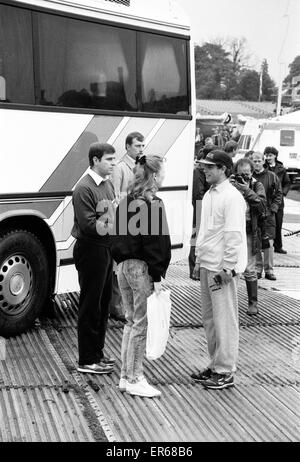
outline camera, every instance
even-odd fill
[[[267,235],[263,235],[265,236],[262,236],[261,242],[261,246],[262,250],[269,248],[270,248],[269,237]]]
[[[237,181],[239,183],[243,184],[245,182],[249,181],[249,180],[248,176],[242,173],[240,174],[235,174],[234,177],[235,181]]]

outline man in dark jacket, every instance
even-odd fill
[[[264,151],[265,161],[265,167],[269,170],[275,173],[278,177],[281,183],[282,192],[283,194],[282,201],[275,216],[276,226],[276,230],[274,242],[274,251],[278,253],[286,254],[288,252],[282,248],[282,227],[284,211],[284,198],[287,194],[290,188],[290,180],[285,168],[281,162],[277,160],[278,155],[278,151],[275,147],[267,146]]]
[[[262,258],[261,249],[257,253],[257,268],[258,278],[262,277],[262,272],[264,267],[265,279],[276,280],[276,276],[274,275],[273,264],[273,241],[275,237],[275,231],[276,227],[275,220],[275,216],[282,202],[282,191],[280,182],[276,174],[264,168],[264,155],[260,152],[254,152],[253,155],[252,160],[254,164],[254,168],[253,177],[258,181],[262,183],[265,189],[267,203],[266,204],[267,207],[265,225],[265,230],[270,242],[270,247],[262,249],[264,256],[264,262]]]
[[[231,176],[230,181],[240,192],[243,196],[247,205],[246,216],[247,249],[248,255],[247,266],[244,274],[248,296],[248,307],[247,314],[251,316],[258,314],[257,297],[258,289],[256,266],[256,255],[259,248],[259,236],[258,223],[264,217],[266,209],[266,199],[265,190],[263,184],[256,180],[252,177],[254,169],[252,161],[246,158],[242,158],[236,162],[234,168],[235,174]]]

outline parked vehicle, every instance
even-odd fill
[[[279,151],[278,160],[282,162],[290,176],[291,182],[295,182],[298,177],[300,180],[300,110],[269,119],[251,119],[247,120],[241,135],[238,145],[238,151],[235,157],[235,161],[244,156],[245,152],[251,150],[264,151],[265,146],[273,146]]]
[[[160,193],[166,205],[173,250],[173,259],[181,259],[188,248],[185,238],[190,232],[185,224],[193,221],[187,214],[187,204],[191,204],[191,191],[194,151],[195,113],[194,49],[188,18],[174,1],[160,0],[158,9],[146,0],[135,2],[114,0],[103,2],[92,0],[18,0],[4,1],[0,2],[0,154],[1,158],[0,181],[0,335],[7,336],[22,332],[30,326],[51,297],[57,293],[78,290],[78,279],[73,260],[74,239],[71,235],[73,220],[72,193],[76,184],[88,169],[88,147],[97,140],[114,145],[118,158],[125,153],[125,138],[131,131],[140,131],[145,137],[145,153],[159,154],[169,159],[165,184]]]

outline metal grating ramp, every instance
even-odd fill
[[[200,284],[189,279],[187,266],[183,261],[170,266],[166,286],[171,288],[173,301],[170,336],[165,354],[157,361],[145,361],[145,376],[162,391],[162,398],[144,399],[120,393],[117,387],[121,365],[120,354],[123,323],[109,320],[106,346],[107,352],[117,359],[115,371],[109,375],[98,376],[77,374],[77,334],[76,330],[78,297],[77,293],[64,294],[56,297],[55,317],[40,320],[34,329],[20,336],[7,340],[7,356],[5,361],[0,361],[0,441],[82,441],[155,442],[236,441],[300,441],[300,318],[298,301],[274,291],[259,289],[260,315],[256,318],[250,318],[245,314],[247,302],[245,282],[241,280],[239,287],[240,317],[240,351],[236,387],[221,391],[206,390],[199,384],[194,384],[189,376],[192,372],[206,365],[207,354],[205,337],[201,319]]]

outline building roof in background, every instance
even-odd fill
[[[220,100],[199,100],[199,98],[196,102],[196,112],[202,115],[208,115],[212,114],[217,115],[222,114],[226,112],[230,113],[235,121],[237,115],[240,115],[257,118],[266,118],[274,116],[274,111],[276,107],[275,103],[271,102],[254,102],[242,101]]]

